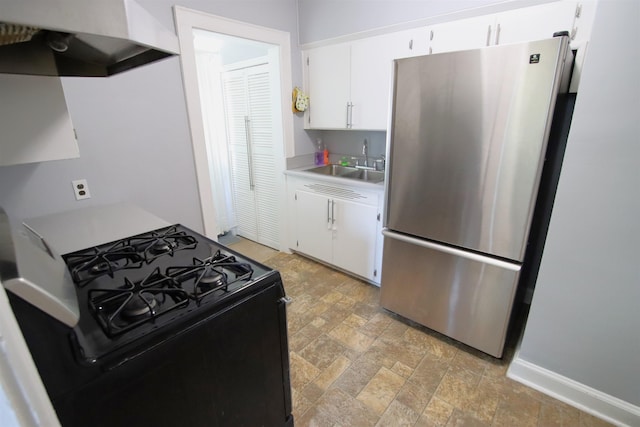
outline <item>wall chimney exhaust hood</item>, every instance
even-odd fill
[[[180,53],[179,44],[175,34],[163,26],[143,8],[133,0],[0,0],[0,73],[57,76],[77,76],[106,77]]]

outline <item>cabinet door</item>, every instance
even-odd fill
[[[335,219],[334,225],[333,250],[333,264],[348,271],[370,279],[374,279],[377,218],[377,207],[343,200],[334,200],[333,215]]]
[[[431,28],[427,27],[420,27],[389,34],[385,36],[393,43],[393,58],[397,59],[425,55],[429,53],[429,48]]]
[[[553,37],[554,33],[560,31],[567,31],[571,34],[573,29],[577,5],[576,1],[562,1],[542,5],[514,10],[502,13],[497,16],[497,27],[494,36],[493,44],[503,44],[523,42],[544,39]]]
[[[327,197],[303,191],[296,191],[296,200],[297,242],[296,250],[331,264],[332,260],[332,241],[331,200]]]
[[[60,77],[16,75],[0,75],[0,95],[3,102],[0,103],[0,129],[2,129],[2,140],[0,144],[0,166],[75,158],[79,158],[79,151],[72,123],[69,115]]]
[[[395,43],[391,37],[377,36],[356,41],[352,43],[351,50],[351,129],[386,130],[390,95],[392,62],[394,58]]]
[[[347,105],[349,101],[350,85],[350,46],[346,43],[312,49],[306,53],[309,103],[307,128],[344,129],[347,125]]]
[[[479,48],[489,46],[491,42],[495,24],[495,15],[483,16],[460,20],[434,25],[431,30],[433,32],[430,45],[430,53],[437,53]]]

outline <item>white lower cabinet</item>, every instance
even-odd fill
[[[379,284],[380,280],[380,270],[377,254],[378,245],[383,241],[379,230],[380,214],[378,205],[379,195],[375,192],[366,192],[356,188],[340,187],[318,182],[295,180],[295,188],[290,188],[290,194],[293,198],[295,218],[295,239],[292,239],[292,249]]]

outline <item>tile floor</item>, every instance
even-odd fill
[[[294,300],[288,309],[289,338],[293,408],[296,426],[523,426],[604,426],[610,424],[507,378],[505,373],[513,353],[515,338],[510,338],[504,360],[497,360],[384,310],[378,304],[378,288],[300,256],[281,253],[244,241],[230,247],[281,271],[287,294]]]

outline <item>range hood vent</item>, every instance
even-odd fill
[[[0,73],[57,76],[77,76],[106,77],[180,53],[178,41],[174,33],[164,27],[142,7],[132,0],[0,0]]]

